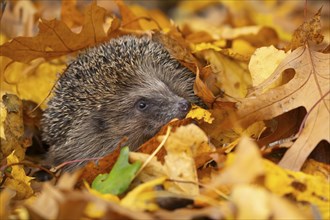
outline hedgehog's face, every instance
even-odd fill
[[[191,105],[187,100],[181,97],[174,93],[165,85],[155,87],[155,89],[151,89],[156,85],[150,87],[146,84],[146,88],[141,88],[136,90],[131,94],[133,98],[131,104],[130,116],[128,121],[135,127],[139,127],[133,135],[135,138],[139,136],[142,138],[148,139],[155,135],[162,127],[174,118],[183,119],[186,115],[190,109]],[[143,140],[143,142],[147,140]]]
[[[162,126],[167,123],[174,118],[184,119],[190,108],[190,103],[186,100],[180,97],[176,96],[171,99],[156,99],[149,97],[142,97],[137,100],[134,105],[134,115],[139,118],[144,117],[144,123],[150,123],[149,127],[153,127],[157,128],[158,125]]]
[[[145,81],[142,87],[141,84],[133,85],[128,89],[118,90],[116,100],[107,106],[108,115],[115,116],[109,120],[109,128],[106,132],[121,139],[124,137],[128,138],[127,144],[133,149],[135,149],[152,137],[166,124],[170,121],[175,118],[183,119],[190,109],[190,102],[171,91],[163,82],[154,80],[152,84]]]

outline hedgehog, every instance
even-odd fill
[[[46,161],[53,165],[58,165],[64,162],[89,158],[101,157],[112,152],[125,139],[124,145],[129,147],[133,151],[153,136],[166,124],[175,118],[183,119],[190,109],[191,104],[203,105],[200,99],[194,94],[193,87],[195,75],[174,58],[170,54],[163,44],[146,36],[139,37],[126,35],[87,49],[69,64],[57,82],[42,119],[42,139],[50,146]],[[80,162],[67,165],[64,170],[71,171],[82,166],[86,162]]]

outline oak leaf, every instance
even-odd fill
[[[34,59],[42,57],[47,60],[71,53],[96,44],[105,40],[107,36],[103,27],[105,16],[105,9],[97,6],[94,1],[87,9],[85,15],[85,20],[80,33],[76,34],[69,29],[65,23],[54,19],[49,21],[42,19],[39,24],[39,32],[37,36],[33,37],[17,37],[6,43],[0,46],[0,55],[9,57],[13,60],[25,63],[28,63]]]
[[[273,118],[283,113],[302,106],[306,109],[308,113],[303,129],[295,143],[288,151],[280,163],[284,167],[295,170],[299,170],[307,157],[321,140],[325,140],[330,141],[330,124],[324,122],[329,121],[329,110],[330,106],[329,99],[329,87],[330,83],[329,78],[330,72],[329,68],[330,62],[330,54],[325,54],[313,51],[308,47],[299,47],[283,60],[276,70],[267,80],[262,83],[245,99],[238,106],[239,123],[245,127],[255,121],[266,120]],[[282,72],[288,69],[293,69],[296,75],[286,84],[270,90],[262,95],[262,91],[270,85],[280,77]]]

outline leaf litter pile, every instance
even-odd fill
[[[1,1],[1,67],[1,100],[0,104],[1,170],[0,219],[330,219],[330,165],[330,93],[330,38],[329,21],[330,7],[328,1],[169,1],[167,5],[162,1],[141,1],[139,5],[121,1],[94,1]],[[171,55],[196,74],[194,90],[207,106],[206,110],[194,105],[185,119],[172,121],[161,129],[158,134],[141,146],[137,152],[131,152],[124,146],[97,160],[90,158],[90,162],[83,168],[72,173],[60,172],[65,163],[57,167],[43,166],[42,156],[46,147],[42,145],[40,121],[55,82],[71,60],[84,49],[123,35],[146,35],[163,43]]]

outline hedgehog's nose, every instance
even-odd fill
[[[187,100],[183,100],[179,102],[178,105],[179,110],[184,113],[188,113],[189,109],[190,111],[191,105]]]

